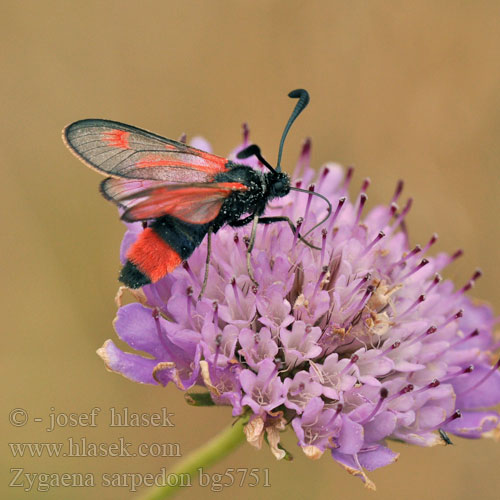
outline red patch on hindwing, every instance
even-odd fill
[[[127,253],[127,259],[131,261],[134,265],[154,283],[178,267],[182,260],[178,253],[151,228],[146,228],[139,236],[135,243],[131,246]]]
[[[101,137],[103,141],[107,143],[110,146],[125,149],[130,149],[129,141],[130,132],[122,130],[116,129],[115,130],[103,132]]]

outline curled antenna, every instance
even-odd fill
[[[299,115],[305,108],[308,104],[310,99],[309,94],[305,89],[297,89],[292,91],[287,95],[291,98],[297,98],[299,99],[286,125],[282,135],[279,148],[277,164],[276,171],[281,172],[281,158],[285,139],[291,126],[296,119]]]

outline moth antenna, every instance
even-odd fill
[[[237,155],[237,159],[244,159],[248,158],[252,156],[256,156],[258,160],[270,170],[276,174],[276,171],[264,158],[261,153],[259,146],[253,144],[240,151]]]
[[[310,195],[318,196],[327,203],[328,207],[328,211],[326,216],[319,222],[310,229],[306,234],[301,237],[304,238],[318,227],[328,220],[331,215],[332,211],[332,205],[330,201],[326,197],[321,194],[314,191],[307,190],[291,186],[290,189],[296,191],[306,193]]]
[[[291,98],[297,98],[299,99],[286,125],[282,135],[279,148],[277,164],[276,171],[279,172],[281,171],[281,160],[284,143],[286,137],[291,126],[299,115],[305,108],[308,104],[310,99],[309,94],[305,89],[297,89],[292,91],[287,95]]]

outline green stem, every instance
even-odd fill
[[[141,498],[143,500],[162,500],[173,497],[176,491],[184,485],[189,484],[186,480],[185,474],[189,474],[191,479],[200,467],[207,468],[226,456],[244,442],[245,438],[243,427],[247,422],[247,418],[241,418],[233,424],[214,437],[204,445],[192,452],[167,474],[168,481],[172,486],[166,485],[147,490]],[[182,475],[175,479],[174,475]]]

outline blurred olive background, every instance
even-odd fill
[[[107,372],[94,351],[115,334],[111,323],[115,313],[119,246],[124,229],[113,206],[101,199],[96,188],[101,178],[70,155],[60,140],[61,129],[69,122],[86,117],[108,118],[143,127],[171,138],[201,134],[211,141],[215,152],[225,156],[240,140],[242,122],[249,121],[252,138],[274,162],[281,131],[293,104],[285,95],[292,89],[305,86],[311,93],[311,105],[292,129],[283,158],[287,169],[292,170],[304,137],[312,137],[314,166],[329,160],[356,165],[354,188],[367,176],[371,177],[370,206],[389,201],[398,178],[405,179],[405,195],[416,199],[408,221],[413,243],[425,243],[434,230],[441,236],[434,252],[464,249],[466,254],[445,273],[462,286],[478,265],[485,273],[471,293],[499,310],[498,219],[500,136],[500,2],[492,1],[236,1],[3,1],[0,21],[2,54],[0,147],[2,218],[2,361],[3,399],[2,433],[10,442],[61,442],[70,436],[96,442],[112,442],[123,436],[128,442],[176,442],[184,455],[227,425],[231,418],[228,409],[195,409],[187,407],[178,389],[142,386]],[[290,463],[275,462],[267,448],[259,452],[246,445],[210,471],[223,472],[227,467],[270,468],[270,488],[232,487],[218,494],[196,487],[185,490],[180,498],[255,498],[385,498],[498,499],[500,447],[492,441],[455,440],[455,446],[426,449],[392,445],[402,455],[396,464],[370,474],[379,491],[372,495],[326,456],[318,462],[305,460],[289,432],[283,439],[297,459]],[[13,458],[4,443],[2,457],[2,498],[106,499],[134,498],[125,488],[53,489],[45,494],[6,487],[14,467],[27,472],[93,472],[98,483],[102,472],[154,472],[177,463],[176,458]],[[114,429],[107,426],[110,406],[152,413],[165,406],[174,414],[175,428]],[[65,428],[46,433],[49,412],[88,412],[95,406],[102,408],[97,428]],[[22,408],[45,421],[13,428],[6,417],[12,408]]]

